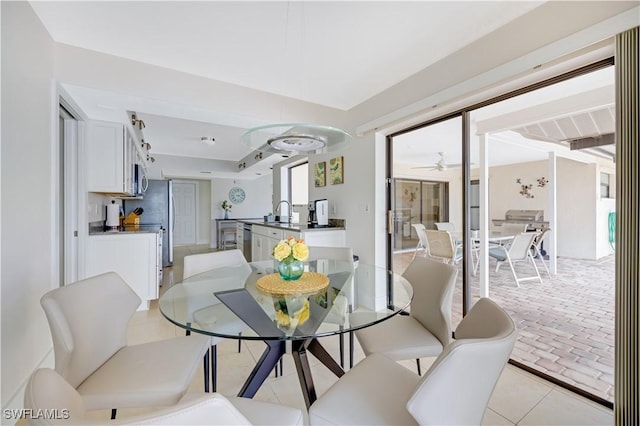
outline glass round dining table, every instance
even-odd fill
[[[321,259],[305,262],[305,273],[299,281],[285,281],[278,277],[276,262],[270,260],[217,268],[190,277],[170,287],[159,299],[159,308],[163,316],[174,324],[189,331],[221,338],[264,341],[267,347],[237,396],[252,398],[286,351],[286,342],[291,340],[292,354],[307,407],[317,398],[309,365],[307,351],[311,353],[337,376],[343,375],[344,371],[319,342],[317,338],[349,332],[376,324],[398,314],[407,308],[413,296],[412,286],[406,279],[383,268],[363,263]]]

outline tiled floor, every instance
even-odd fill
[[[610,410],[564,390],[507,364],[493,395],[483,421],[483,425],[613,425],[613,416]],[[241,353],[237,352],[236,341],[224,341],[218,345],[218,391],[226,395],[236,394],[264,348],[262,342],[243,343]],[[256,399],[280,403],[304,409],[304,402],[292,358],[285,356],[284,376],[276,378],[272,375],[257,393]],[[157,305],[153,303],[150,310],[137,312],[130,325],[128,336],[130,343],[149,341],[184,334],[184,330],[177,328],[164,319],[157,309]],[[184,255],[209,251],[207,247],[181,247],[176,250],[174,267],[166,270],[164,288],[180,280],[182,273],[181,260]],[[338,379],[311,356],[311,367],[318,394],[322,394]],[[323,345],[333,354],[338,355],[338,337],[322,338]],[[189,389],[193,392],[202,392],[203,386],[201,369]],[[357,363],[364,356],[361,350],[356,344],[355,358]],[[138,411],[128,410],[119,410],[119,419]],[[109,412],[94,412],[95,417],[108,418]],[[415,366],[414,361],[402,364],[413,370]],[[423,365],[428,365],[433,359],[424,359]]]

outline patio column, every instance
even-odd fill
[[[544,242],[545,248],[549,257],[548,266],[551,273],[555,275],[557,272],[557,191],[557,156],[555,151],[550,151],[548,163],[549,171],[549,180],[551,184],[549,188],[549,200],[547,218],[551,231],[547,233],[547,236]]]
[[[480,242],[479,259],[479,292],[481,297],[489,297],[489,258],[488,254],[489,224],[489,181],[488,134],[483,133],[479,135],[479,202],[480,207],[479,218],[479,238]]]

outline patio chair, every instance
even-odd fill
[[[528,224],[524,223],[503,223],[501,227],[500,225],[499,231],[503,234],[512,235],[516,235],[527,231]]]
[[[545,262],[544,257],[542,254],[541,247],[544,239],[550,230],[550,228],[545,228],[540,232],[538,233],[534,239],[533,246],[532,244],[532,249],[534,253],[534,259],[539,259],[548,275],[549,279],[551,279],[550,272]]]
[[[438,230],[451,232],[449,233],[454,234],[456,231],[454,224],[450,222],[436,222],[435,225],[437,229]]]
[[[426,258],[428,254],[428,245],[426,236],[425,231],[426,229],[424,225],[420,223],[412,224],[415,230],[419,240],[414,252],[412,259],[413,260],[419,251],[422,250]]]
[[[458,236],[455,226],[452,222],[435,222],[436,229],[442,231],[446,231],[450,233],[454,239],[455,242],[457,246],[461,246],[462,242],[457,238]]]
[[[429,256],[433,258],[437,258],[441,260],[445,263],[457,264],[462,258],[462,245],[458,245],[452,236],[448,231],[430,230],[425,230],[425,233],[429,250]]]
[[[517,234],[511,242],[509,246],[502,246],[494,247],[489,249],[489,255],[497,260],[496,273],[499,269],[500,265],[506,261],[510,267],[518,288],[521,281],[534,280],[542,281],[539,271],[533,258],[531,249],[537,233],[524,233]],[[531,263],[535,271],[536,275],[519,278],[515,272],[514,263],[524,261]]]

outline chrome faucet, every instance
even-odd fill
[[[292,207],[291,203],[287,200],[281,200],[277,205],[275,211],[278,212],[279,212],[280,206],[282,203],[286,203],[288,206],[288,210],[289,214],[288,219],[288,223],[292,223],[293,215]]]

